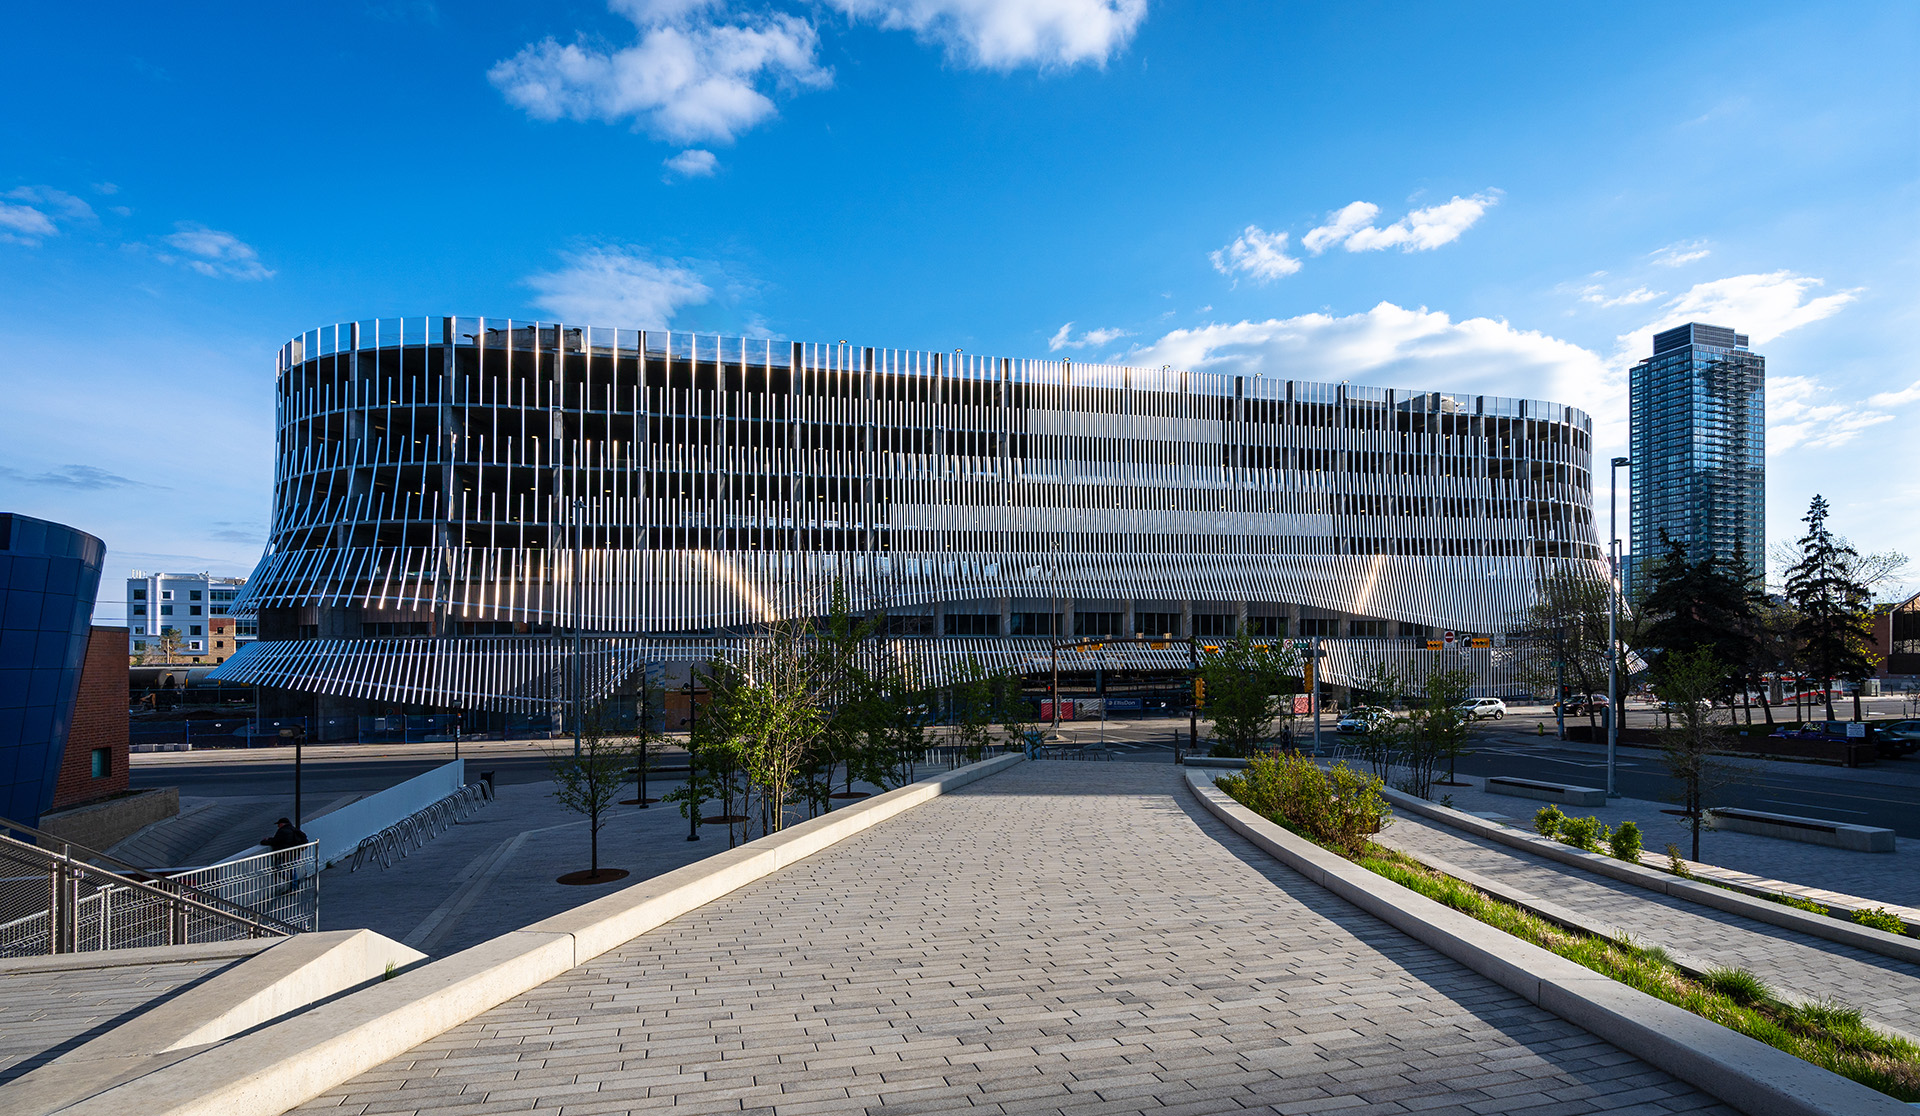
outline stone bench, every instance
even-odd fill
[[[1576,806],[1601,807],[1606,805],[1605,789],[1585,787],[1509,777],[1487,777],[1484,788],[1487,793],[1537,799]]]
[[[1718,829],[1804,842],[1854,851],[1891,853],[1895,851],[1895,833],[1890,829],[1737,808],[1714,808],[1707,811],[1712,826]]]

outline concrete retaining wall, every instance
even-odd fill
[[[1484,784],[1486,793],[1536,799],[1577,806],[1602,807],[1606,805],[1606,793],[1604,788],[1591,788],[1513,778],[1488,777]]]
[[[323,868],[351,855],[362,840],[453,793],[465,783],[463,758],[448,763],[326,814],[303,821],[302,830],[316,843],[319,862]],[[254,845],[225,859],[232,860],[260,854],[260,848]]]
[[[68,841],[97,850],[105,850],[147,825],[176,816],[179,812],[179,788],[168,787],[149,789],[103,801],[43,814],[37,828]]]
[[[1316,845],[1255,814],[1212,785],[1209,773],[1194,771],[1186,776],[1200,803],[1237,832],[1314,883],[1534,1003],[1753,1116],[1911,1116],[1913,1109],[1897,1100],[1627,986],[1424,897]]]
[[[1706,816],[1713,828],[1808,843],[1860,852],[1891,853],[1896,851],[1895,832],[1889,829],[1742,809],[1709,809]]]

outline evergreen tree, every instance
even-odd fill
[[[1652,670],[1657,681],[1670,657],[1705,651],[1721,664],[1736,664],[1726,673],[1724,697],[1749,665],[1758,663],[1762,657],[1760,634],[1760,607],[1763,601],[1742,561],[1712,554],[1692,561],[1683,544],[1667,538],[1667,551],[1648,569],[1650,584],[1642,605],[1648,617],[1642,636],[1645,645],[1662,653]]]
[[[1815,495],[1803,520],[1808,529],[1797,543],[1799,558],[1787,571],[1786,596],[1799,615],[1793,632],[1800,645],[1799,664],[1811,675],[1824,681],[1828,720],[1834,717],[1831,689],[1835,680],[1844,679],[1858,683],[1873,674],[1878,662],[1872,653],[1871,592],[1853,573],[1860,559],[1852,547],[1834,536],[1826,526],[1830,507],[1821,495]],[[1859,716],[1857,688],[1854,713]]]
[[[1540,599],[1529,611],[1529,626],[1509,633],[1509,643],[1532,647],[1546,654],[1522,659],[1524,678],[1535,694],[1555,689],[1562,683],[1578,694],[1587,711],[1590,732],[1599,732],[1589,695],[1602,692],[1608,676],[1609,599],[1606,581],[1577,572],[1551,574],[1542,584]]]

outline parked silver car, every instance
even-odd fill
[[[1505,703],[1500,699],[1488,697],[1467,700],[1455,708],[1463,717],[1470,720],[1489,719],[1498,719],[1504,716],[1506,709]]]

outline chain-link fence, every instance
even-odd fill
[[[110,869],[80,858],[106,859],[90,850],[58,843],[32,830],[6,823],[6,829],[56,844],[57,851],[0,833],[0,956],[28,956],[242,939],[290,934],[317,928],[317,864],[312,845],[164,878],[116,864]]]

